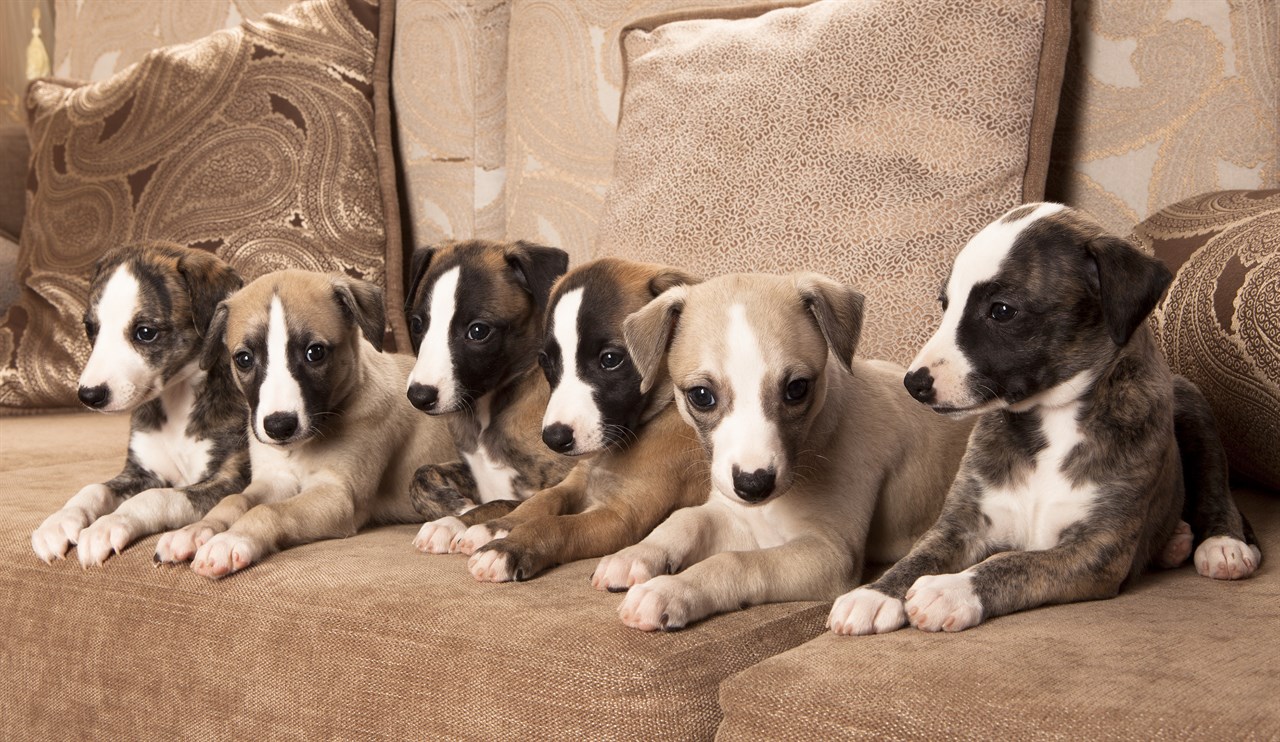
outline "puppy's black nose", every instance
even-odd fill
[[[413,406],[418,409],[424,411],[430,411],[436,406],[438,399],[438,391],[437,387],[424,385],[415,383],[410,385],[407,394],[408,398]]]
[[[735,493],[746,502],[758,502],[765,499],[773,492],[776,482],[776,472],[774,468],[758,469],[749,473],[742,471],[735,465],[733,471],[733,481]]]
[[[928,404],[934,401],[936,397],[933,378],[928,367],[922,367],[916,370],[908,372],[904,378],[904,384],[911,396],[920,402]]]
[[[555,423],[544,428],[542,432],[542,439],[549,448],[559,453],[564,453],[571,450],[574,446],[574,431],[570,426],[560,423]]]
[[[293,413],[272,413],[263,420],[263,427],[268,436],[277,441],[282,441],[290,438],[298,429],[298,416]]]
[[[99,409],[106,405],[109,399],[109,388],[104,384],[91,387],[80,386],[78,389],[78,398],[82,403],[90,408]]]

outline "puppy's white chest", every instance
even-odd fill
[[[133,432],[130,438],[130,450],[137,462],[163,480],[170,486],[188,486],[204,479],[209,463],[212,441],[196,439],[188,436],[186,430],[194,404],[194,393],[189,385],[183,385],[172,395],[166,395],[161,401],[167,419],[159,429]]]
[[[1033,471],[1022,480],[1003,487],[990,487],[983,494],[981,509],[990,520],[986,536],[990,542],[1017,550],[1045,550],[1057,545],[1063,530],[1084,519],[1095,502],[1098,493],[1097,486],[1090,484],[1077,486],[1061,471],[1064,460],[1082,439],[1076,417],[1078,404],[1043,412],[1043,429],[1048,445],[1038,453]]]
[[[462,454],[476,481],[480,502],[489,502],[501,499],[520,499],[515,492],[514,480],[517,474],[515,469],[493,459],[483,444],[479,444],[474,451]]]
[[[731,501],[717,491],[713,491],[713,499],[723,505],[731,515],[736,529],[745,540],[747,548],[764,549],[779,546],[795,538],[801,532],[796,522],[790,517],[784,501],[776,500],[760,506],[748,507]]]

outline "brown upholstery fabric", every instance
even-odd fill
[[[769,605],[718,617],[681,633],[649,635],[623,627],[615,615],[621,596],[593,591],[588,584],[592,560],[561,567],[527,584],[476,584],[466,572],[464,556],[422,556],[410,547],[414,526],[383,528],[286,551],[222,582],[212,583],[182,567],[155,568],[150,560],[156,537],[145,539],[99,569],[83,571],[73,559],[46,566],[31,553],[29,532],[80,487],[114,474],[121,464],[128,430],[125,418],[81,414],[0,419],[0,699],[0,738],[165,739],[286,737],[304,739],[710,739],[720,719],[716,692],[722,678],[818,634],[827,607],[812,603]]]
[[[704,275],[741,270],[817,270],[857,286],[868,295],[868,329],[861,346],[863,356],[908,362],[941,316],[934,301],[952,259],[970,236],[1012,205],[1041,198],[1067,40],[1067,0],[947,0],[848,2],[826,0],[801,8],[775,10],[753,18],[689,20],[639,27],[623,36],[627,70],[614,170],[596,253],[680,265]]]
[[[0,322],[0,408],[73,406],[75,379],[90,350],[80,324],[92,263],[106,249],[134,239],[164,239],[215,251],[250,279],[283,266],[340,271],[382,283],[386,263],[401,264],[398,242],[388,243],[388,233],[398,236],[398,225],[386,226],[379,165],[374,136],[375,97],[385,102],[389,49],[379,57],[379,7],[369,0],[307,0],[282,13],[186,44],[154,50],[140,63],[102,82],[85,85],[57,80],[38,81],[29,86],[26,103],[34,152],[28,177],[29,209],[22,234],[19,273],[25,292]]]
[[[1276,640],[1280,599],[1280,501],[1254,491],[1237,491],[1238,502],[1256,529],[1264,555],[1261,570],[1248,580],[1228,584],[1199,577],[1192,566],[1149,575],[1132,589],[1109,601],[1054,606],[1003,617],[958,634],[927,634],[911,628],[876,637],[839,637],[829,634],[750,668],[722,685],[721,700],[725,716],[718,739],[800,740],[845,738],[908,739],[1275,739],[1280,733],[1280,647]]]
[[[7,236],[16,240],[21,233],[25,207],[25,176],[30,149],[25,130],[21,124],[7,124],[0,127],[0,236]]]
[[[1234,470],[1272,488],[1280,488],[1280,190],[1216,192],[1188,199],[1154,214],[1135,229],[1135,238],[1177,274],[1152,319],[1157,337],[1174,370],[1195,382],[1211,403]]]

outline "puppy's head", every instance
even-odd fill
[[[627,346],[644,380],[642,389],[653,384],[665,359],[681,414],[696,430],[711,458],[712,483],[724,496],[754,505],[785,493],[794,482],[796,457],[804,450],[822,444],[808,440],[811,426],[825,400],[829,373],[845,373],[852,362],[862,325],[863,297],[853,289],[814,273],[788,276],[742,275],[723,276],[697,285],[673,287],[623,323]],[[827,362],[830,355],[836,359],[836,369]]]
[[[103,411],[129,410],[157,397],[167,385],[193,372],[206,345],[220,347],[216,341],[205,343],[210,322],[217,304],[240,287],[242,281],[230,266],[210,253],[167,243],[145,242],[114,249],[97,261],[83,323],[93,349],[79,380],[78,398],[88,407]]]
[[[409,379],[408,398],[415,407],[432,415],[458,411],[533,366],[542,340],[542,317],[553,282],[567,269],[568,255],[561,250],[523,242],[503,243],[476,240],[417,250],[413,257],[407,319],[417,360]]]
[[[1079,212],[1058,204],[1040,203],[1017,207],[976,234],[957,256],[941,297],[944,314],[940,327],[912,363],[904,381],[912,396],[939,412],[961,415],[1006,408],[1023,411],[1041,404],[1060,405],[1080,397],[1150,313],[1172,279],[1167,268],[1126,241],[1105,233],[1100,226]]]
[[[290,270],[271,273],[253,281],[217,308],[210,331],[223,338],[234,378],[248,405],[253,433],[263,443],[285,446],[304,441],[319,433],[326,417],[340,414],[348,397],[358,390],[360,342],[367,342],[380,351],[385,319],[382,288],[364,281],[345,276]],[[205,356],[205,364],[219,363],[219,356],[211,352]]]
[[[589,454],[630,439],[651,408],[670,401],[670,390],[665,384],[658,388],[652,383],[643,392],[641,374],[629,357],[623,335],[623,321],[672,286],[697,284],[698,279],[674,268],[607,258],[594,261],[568,272],[555,286],[550,302],[544,344],[539,359],[552,391],[543,420],[542,439],[550,449],[568,455]]]

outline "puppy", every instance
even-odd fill
[[[255,563],[277,550],[322,539],[350,536],[367,523],[405,523],[418,519],[406,493],[416,466],[424,460],[447,460],[456,455],[446,425],[415,413],[400,396],[413,359],[380,352],[385,320],[382,289],[366,282],[344,276],[287,270],[260,277],[218,307],[211,325],[210,336],[224,340],[231,374],[248,408],[249,451],[254,476],[242,493],[226,497],[202,520],[161,539],[162,559],[178,562],[194,551],[193,570],[216,579]],[[205,365],[214,364],[212,350]]]
[[[695,431],[710,460],[711,495],[705,504],[678,510],[639,544],[604,559],[596,571],[606,589],[631,589],[618,610],[624,624],[644,630],[675,629],[712,614],[767,602],[830,599],[857,583],[866,560],[886,561],[901,557],[935,517],[960,460],[971,424],[929,414],[900,390],[901,367],[854,359],[863,319],[863,296],[852,289],[813,273],[788,276],[731,275],[671,289],[623,323],[627,347],[648,388],[661,378],[660,368],[667,366],[679,412]]]
[[[248,480],[249,464],[243,428],[244,414],[226,367],[203,370],[198,363],[202,354],[219,355],[222,346],[206,332],[218,303],[241,286],[240,278],[226,263],[206,252],[159,242],[145,242],[112,250],[98,260],[83,324],[94,348],[79,380],[78,398],[89,408],[105,412],[132,411],[128,456],[121,474],[104,483],[87,485],[32,533],[31,544],[37,555],[47,562],[63,557],[74,543],[82,566],[98,565],[136,539],[197,520],[225,495],[242,490]]]
[[[423,466],[414,478],[410,496],[420,515],[428,520],[413,543],[422,551],[445,554],[464,525],[454,516],[476,503],[490,503],[477,517],[495,517],[509,512],[516,503],[564,478],[574,462],[549,451],[539,438],[539,425],[549,394],[536,364],[543,335],[543,316],[552,285],[567,269],[568,256],[564,251],[523,242],[501,243],[476,240],[417,250],[412,259],[410,300],[406,315],[417,360],[408,381],[407,396],[414,407],[430,415],[445,415],[462,460]]]
[[[706,460],[701,447],[672,404],[672,392],[663,369],[647,390],[641,390],[641,376],[627,354],[622,328],[624,319],[672,286],[697,283],[697,279],[673,268],[604,258],[570,271],[556,284],[549,304],[546,336],[540,360],[552,392],[542,422],[542,440],[557,453],[586,457],[563,481],[534,495],[505,517],[472,526],[458,538],[456,550],[472,554],[468,567],[476,580],[497,582],[528,579],[552,566],[579,559],[603,556],[640,540],[674,510],[706,500]],[[475,516],[468,512],[459,518],[465,523]]]
[[[941,298],[944,313],[940,329],[922,349],[904,380],[911,395],[937,412],[979,419],[939,520],[906,557],[876,581],[839,599],[828,622],[838,634],[889,632],[908,623],[926,631],[960,631],[989,618],[1041,605],[1112,597],[1153,561],[1173,567],[1185,560],[1193,546],[1189,519],[1200,542],[1195,561],[1200,574],[1221,579],[1241,579],[1255,570],[1262,555],[1229,494],[1224,453],[1205,400],[1191,383],[1172,375],[1144,321],[1172,280],[1168,269],[1127,242],[1107,234],[1082,214],[1058,204],[1032,204],[1014,209],[976,235],[957,257]]]

